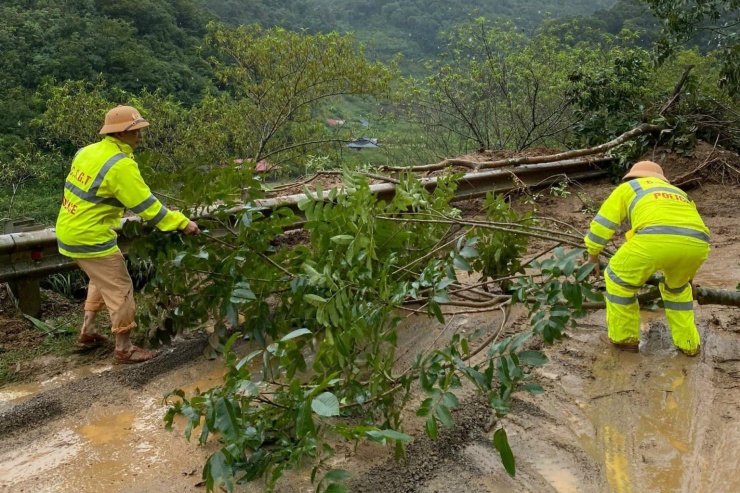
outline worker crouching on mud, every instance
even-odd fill
[[[620,349],[637,353],[640,339],[640,313],[636,294],[651,275],[657,271],[663,271],[664,281],[659,286],[674,344],[684,353],[690,356],[698,355],[700,348],[700,337],[694,322],[693,299],[691,280],[709,254],[709,231],[697,211],[695,205],[682,190],[669,184],[660,166],[652,161],[642,161],[635,164],[624,177],[625,182],[615,189],[607,199],[590,225],[589,233],[584,239],[589,255],[589,261],[595,264],[598,276],[598,256],[624,219],[628,219],[631,229],[626,234],[626,241],[610,260],[605,272],[606,294],[606,313],[608,336],[602,334],[602,339]]]
[[[107,307],[111,321],[111,331],[115,337],[114,361],[124,363],[137,363],[149,360],[156,356],[156,352],[140,348],[131,344],[130,335],[136,326],[132,279],[127,271],[124,258],[117,245],[117,235],[113,228],[118,228],[125,209],[131,210],[162,231],[180,230],[187,235],[200,233],[198,225],[179,212],[169,210],[153,195],[141,176],[137,163],[133,160],[133,151],[140,145],[142,129],[150,125],[134,107],[118,106],[107,113],[104,124],[99,133],[105,137],[99,142],[82,148],[75,157],[65,183],[64,194],[56,226],[59,253],[74,259],[77,265],[90,277],[83,324],[78,343],[84,346],[96,346],[108,340],[95,329],[94,321],[98,312]]]

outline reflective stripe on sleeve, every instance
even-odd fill
[[[117,237],[103,243],[91,245],[67,245],[57,238],[57,243],[59,248],[72,253],[96,253],[103,252],[112,248],[117,245]]]
[[[693,310],[693,301],[681,302],[664,301],[664,307],[667,309],[679,311],[688,311]]]
[[[612,230],[616,230],[617,229],[619,225],[617,224],[600,214],[597,214],[594,219],[595,222],[603,226]]]
[[[131,208],[132,212],[139,214],[147,209],[157,202],[155,195],[151,195],[141,203]]]
[[[593,232],[589,231],[587,238],[591,241],[599,245],[603,246],[607,244],[609,240],[594,234]]]
[[[155,226],[161,222],[167,214],[170,211],[163,205],[162,205],[158,213],[150,221],[151,226]]]
[[[636,231],[636,234],[662,234],[684,236],[695,238],[704,241],[708,243],[710,239],[709,235],[701,231],[681,227],[671,226],[650,226]]]
[[[613,295],[609,293],[605,293],[604,295],[607,300],[612,303],[622,305],[629,305],[637,301],[637,299],[635,296],[627,297]]]
[[[605,271],[607,275],[612,281],[621,286],[632,289],[640,289],[641,286],[632,285],[628,283],[623,280],[615,273],[611,270],[610,266],[607,266]]]

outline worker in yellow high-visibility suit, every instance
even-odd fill
[[[709,254],[709,231],[703,222],[694,204],[682,190],[669,184],[660,165],[650,161],[639,161],[624,177],[625,182],[615,189],[603,204],[590,226],[589,234],[584,239],[589,255],[589,261],[595,264],[598,275],[598,256],[623,221],[629,220],[630,229],[626,234],[627,240],[610,260],[605,273],[608,338],[603,338],[620,349],[637,352],[640,339],[640,315],[636,294],[654,272],[663,271],[664,282],[659,286],[674,344],[682,352],[691,356],[698,354],[700,347],[700,338],[694,321],[692,279]]]
[[[114,361],[128,363],[139,363],[153,358],[157,353],[134,346],[130,339],[131,331],[136,327],[132,281],[126,267],[124,258],[117,245],[117,234],[113,229],[119,227],[125,209],[130,209],[154,226],[163,231],[181,230],[184,234],[196,234],[200,232],[197,224],[178,212],[169,210],[153,195],[143,179],[133,158],[133,151],[140,145],[142,129],[150,125],[134,107],[118,106],[108,112],[100,132],[105,137],[99,142],[85,147],[76,154],[66,180],[62,203],[56,225],[56,234],[60,253],[73,258],[90,279],[88,288],[83,325],[78,341],[81,346],[93,346],[108,340],[95,330],[94,321],[98,312],[107,307],[111,321],[111,331],[115,337]]]

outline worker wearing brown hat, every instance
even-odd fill
[[[84,346],[94,346],[108,340],[95,329],[94,321],[98,312],[107,308],[111,319],[111,331],[115,337],[114,361],[125,363],[145,362],[157,354],[131,344],[130,335],[136,326],[132,281],[126,267],[124,258],[117,245],[117,235],[113,228],[118,228],[125,209],[131,210],[155,227],[164,231],[179,230],[186,234],[200,233],[198,225],[179,212],[169,210],[153,195],[143,179],[133,158],[133,151],[141,144],[141,131],[150,124],[132,106],[118,106],[107,113],[104,124],[99,133],[105,137],[99,142],[85,147],[76,154],[66,180],[63,199],[56,225],[59,252],[72,258],[89,278],[84,320],[78,344]]]
[[[691,281],[709,253],[709,231],[703,222],[694,204],[680,188],[670,185],[659,165],[651,161],[641,161],[636,163],[624,177],[624,182],[611,193],[590,225],[589,233],[584,239],[591,261],[598,267],[598,256],[623,221],[629,220],[630,229],[626,234],[627,240],[610,260],[605,270],[607,334],[602,334],[602,339],[620,349],[638,352],[640,337],[640,315],[636,294],[651,275],[657,271],[663,271],[664,282],[659,286],[674,344],[682,352],[691,356],[698,354],[700,347],[700,337],[694,322],[692,286]]]

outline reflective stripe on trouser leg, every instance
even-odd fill
[[[685,351],[692,353],[696,351],[700,344],[700,337],[695,324],[694,318],[692,294],[690,285],[686,284],[682,292],[677,294],[666,288],[665,284],[661,283],[659,287],[664,302],[666,317],[671,330],[673,343],[678,347]]]
[[[673,343],[683,351],[692,354],[697,352],[700,344],[700,336],[695,324],[691,286],[688,283],[694,276],[709,254],[709,246],[696,241],[692,241],[682,245],[680,261],[673,262],[664,267],[664,273],[665,283],[661,283],[660,290],[666,311],[666,317],[671,330]]]
[[[606,288],[607,292],[605,296],[606,306],[606,315],[609,338],[615,342],[634,343],[640,341],[640,320],[639,305],[636,298],[636,290],[621,286],[613,281],[607,276],[605,276]]]
[[[100,291],[92,280],[88,284],[88,289],[85,303],[84,308],[85,311],[92,311],[96,312],[101,311],[106,308],[104,300]]]
[[[100,292],[110,316],[112,333],[124,333],[132,330],[137,326],[134,320],[135,310],[132,281],[126,269],[125,260],[120,251],[116,253],[103,257],[75,259],[77,263],[88,276],[95,286]]]

